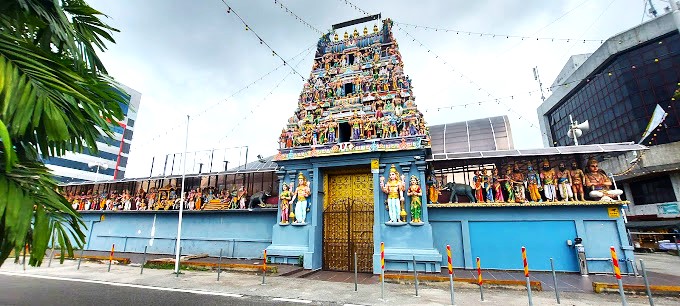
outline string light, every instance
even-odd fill
[[[232,8],[227,4],[225,0],[222,0],[222,3],[228,8],[228,12],[233,12],[234,14],[245,27],[247,31],[254,34],[259,40],[263,44],[272,51],[275,56],[279,57],[285,66],[286,60],[277,53],[259,34],[257,34],[255,30],[245,22],[245,20]],[[298,74],[303,82],[305,79],[305,77],[297,71],[293,66],[287,65],[297,74]]]
[[[348,5],[358,11],[366,15],[371,15],[368,12],[362,9],[355,5],[351,2],[347,0],[344,0],[345,3],[347,5]],[[342,1],[343,1],[343,0],[339,0]]]
[[[475,35],[475,37],[494,38],[500,38],[504,37],[507,39],[530,39],[538,41],[544,40],[553,42],[557,41],[558,42],[569,42],[577,39],[569,38],[545,37],[537,37],[518,35],[513,35],[492,33],[480,32],[475,32],[456,30],[429,26],[417,25],[407,23],[395,22],[394,23],[404,26],[411,27],[418,29],[433,30],[436,32],[456,32],[457,35],[461,33],[469,35],[467,36]],[[579,41],[583,41],[583,43],[592,42],[602,43],[605,41],[602,39],[578,39]]]
[[[300,17],[282,3],[281,4],[280,0],[278,2],[281,5],[279,6],[281,9],[285,9],[285,12],[292,16],[304,25],[322,35],[324,34],[324,33]],[[278,1],[274,1],[274,4],[277,4],[277,2]]]

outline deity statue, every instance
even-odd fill
[[[574,199],[574,195],[572,191],[572,187],[571,180],[570,171],[566,169],[566,166],[564,162],[560,162],[558,165],[557,178],[558,189],[561,197],[563,201],[569,201]]]
[[[571,163],[571,170],[569,170],[569,175],[574,198],[579,201],[579,194],[580,196],[580,201],[585,201],[584,194],[584,190],[583,186],[585,183],[584,178],[585,180],[585,175],[583,171],[577,167],[578,165],[575,161]]]
[[[482,187],[483,187],[483,177],[480,170],[476,170],[474,173],[473,180],[474,184],[475,194],[476,201],[480,203],[484,203],[484,199]]]
[[[531,202],[543,202],[542,198],[539,192],[540,183],[541,179],[539,174],[533,170],[533,167],[529,164],[527,167],[528,172],[526,178],[527,178],[528,188],[530,194]]]
[[[335,143],[336,141],[336,133],[337,123],[334,121],[332,116],[329,116],[328,129],[328,142],[331,143]]]
[[[416,175],[412,175],[410,179],[410,185],[407,194],[411,200],[410,204],[411,212],[411,218],[412,222],[417,223],[421,223],[422,205],[422,191],[420,185],[419,179]]]
[[[289,189],[289,188],[288,184],[284,182],[282,186],[282,191],[279,197],[281,201],[281,220],[280,224],[288,224],[289,222],[289,216],[290,202],[293,196],[292,192]]]
[[[381,176],[380,181],[380,186],[383,192],[387,194],[388,207],[389,213],[389,222],[396,223],[400,221],[399,218],[401,203],[404,200],[403,195],[403,182],[401,182],[399,178],[399,174],[396,169],[395,165],[392,165],[389,172],[389,180],[386,184],[385,178]]]
[[[492,186],[495,199],[495,202],[504,202],[504,198],[502,190],[502,186],[501,182],[505,180],[504,179],[500,177],[499,173],[498,172],[498,168],[494,167],[492,172],[491,181]]]
[[[504,180],[505,181],[504,186],[505,189],[508,194],[507,202],[509,203],[514,202],[516,201],[515,196],[515,194],[513,186],[513,180],[512,178],[513,174],[513,170],[511,166],[507,166],[506,172]]]
[[[292,197],[291,202],[297,199],[295,206],[295,223],[301,224],[305,224],[306,215],[308,208],[308,203],[307,199],[311,194],[311,190],[309,186],[309,182],[307,182],[303,174],[300,172],[298,175],[298,184],[294,192]]]
[[[482,180],[484,191],[486,195],[486,203],[490,203],[494,202],[494,194],[493,196],[491,177],[488,173],[488,169],[484,169],[483,171],[482,169]]]
[[[429,179],[427,182],[429,186],[428,187],[428,199],[430,204],[439,204],[438,200],[439,196],[441,193],[436,179],[433,174],[430,174]]]
[[[557,177],[555,172],[550,165],[549,161],[546,158],[543,162],[542,169],[540,175],[543,185],[544,193],[547,200],[549,202],[557,201],[556,192],[556,179]]]
[[[240,209],[246,209],[246,191],[245,186],[241,186],[237,194],[237,197]]]
[[[612,182],[603,170],[599,169],[597,160],[592,158],[588,160],[586,173],[585,176],[585,186],[590,189],[589,196],[594,199],[600,201],[613,201],[613,198],[621,195],[623,191],[616,189],[611,189],[612,186]]]

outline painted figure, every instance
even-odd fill
[[[438,204],[438,198],[441,193],[437,185],[437,181],[436,178],[432,175],[430,175],[430,180],[426,182],[429,184],[428,189],[428,199],[430,204]]]
[[[570,171],[566,169],[564,162],[560,162],[558,166],[557,177],[558,188],[560,193],[560,195],[563,201],[567,201],[573,200],[574,196],[572,189],[571,179],[570,175]]]
[[[574,161],[571,165],[571,169],[569,172],[570,180],[572,184],[572,189],[575,200],[579,200],[580,195],[580,201],[585,201],[584,194],[584,190],[583,186],[585,183],[584,178],[585,180],[585,175],[583,171],[578,168],[578,164]]]
[[[290,192],[289,187],[287,183],[283,183],[282,187],[282,191],[279,197],[281,201],[281,205],[280,203],[281,209],[281,224],[288,224],[289,222],[289,216],[290,202],[292,199],[293,195],[291,191]]]
[[[547,201],[550,202],[557,201],[556,192],[556,175],[555,170],[551,168],[548,160],[547,159],[543,161],[542,169],[540,175],[543,185],[544,193]]]
[[[507,201],[508,203],[515,202],[515,194],[513,186],[512,179],[513,172],[512,167],[508,166],[506,170],[504,186],[505,189],[508,194]]]
[[[488,174],[488,170],[484,169],[483,171],[482,169],[482,177],[483,187],[485,192],[486,198],[486,203],[490,203],[494,202],[494,197],[492,189],[492,184],[491,180],[492,180],[491,176]]]
[[[389,172],[389,180],[386,184],[385,178],[381,176],[380,181],[380,186],[383,191],[387,194],[388,208],[389,214],[389,222],[395,223],[399,222],[400,204],[403,200],[403,185],[399,178],[399,174],[396,169],[395,165],[392,165]]]
[[[297,201],[295,205],[295,223],[301,224],[305,224],[306,215],[307,211],[307,198],[311,195],[311,191],[309,185],[304,176],[301,172],[298,175],[298,183],[297,187],[294,192],[291,202],[297,198]]]
[[[484,203],[484,198],[482,189],[483,179],[481,172],[477,169],[474,173],[475,175],[473,178],[474,185],[475,189],[475,195],[477,202]]]
[[[493,190],[495,201],[496,202],[504,202],[504,198],[502,190],[502,183],[500,182],[504,181],[504,179],[500,177],[499,173],[498,172],[498,168],[493,168],[493,173],[491,177],[491,182]]]
[[[534,171],[532,166],[528,164],[527,169],[528,170],[527,177],[527,182],[528,188],[530,195],[531,202],[542,202],[542,199],[539,190],[540,175]]]
[[[422,191],[420,185],[419,179],[416,175],[412,175],[410,179],[410,185],[407,194],[411,199],[410,205],[411,213],[411,221],[417,223],[421,223],[422,205]]]
[[[590,190],[589,195],[592,198],[599,201],[613,201],[615,197],[620,196],[623,192],[617,189],[611,189],[612,185],[612,182],[603,170],[599,169],[597,160],[591,158],[588,162],[585,177],[585,185]]]

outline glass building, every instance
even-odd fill
[[[668,218],[680,220],[680,153],[680,107],[673,97],[680,86],[680,34],[671,14],[666,14],[609,38],[592,54],[573,56],[567,63],[551,87],[552,94],[537,109],[545,146],[565,146],[574,145],[574,139],[567,136],[570,124],[570,114],[579,124],[587,120],[591,128],[578,138],[579,145],[627,142],[640,143],[650,148],[638,162],[637,154],[601,161],[606,171],[614,176],[624,191],[624,197],[631,202],[628,213],[632,220]],[[657,106],[662,108],[667,115],[664,121],[645,136],[645,132]]]

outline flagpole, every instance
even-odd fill
[[[175,271],[179,276],[180,260],[180,252],[182,219],[183,215],[183,211],[185,196],[184,186],[185,184],[186,164],[188,144],[188,140],[189,124],[190,117],[191,116],[187,115],[187,122],[185,142],[184,158],[183,163],[181,187],[181,201],[179,209],[179,213],[177,235],[175,251],[176,252],[175,265]]]

